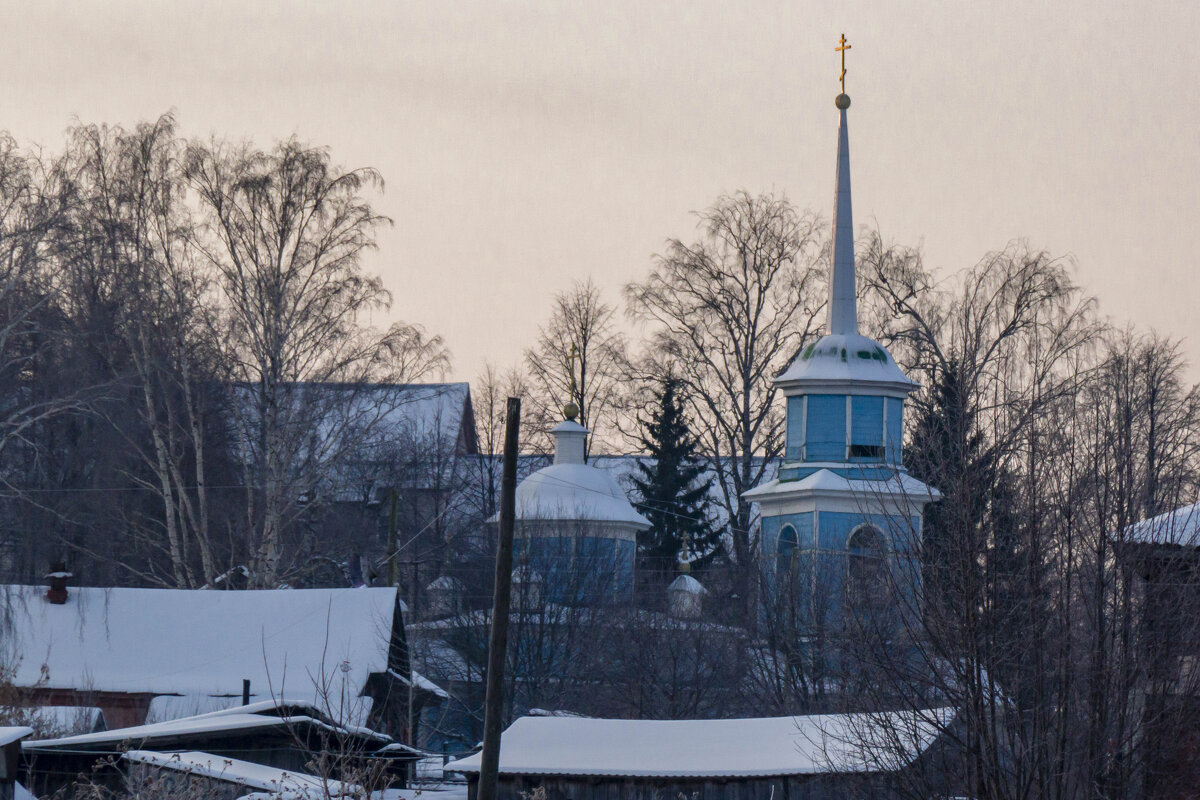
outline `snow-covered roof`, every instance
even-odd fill
[[[425,590],[438,590],[461,591],[465,589],[464,584],[458,579],[452,576],[442,575],[427,585]]]
[[[107,725],[102,709],[98,707],[76,706],[48,706],[33,708],[35,722],[43,732],[47,730],[65,734],[86,733],[106,729]]]
[[[544,717],[522,717],[501,735],[499,771],[506,774],[692,778],[761,777],[832,772],[875,772],[901,769],[924,752],[954,715],[948,708],[927,711],[717,720],[632,720]],[[480,770],[481,753],[446,765],[446,771],[474,773]]]
[[[242,679],[250,679],[254,698],[282,697],[299,702],[312,702],[322,695],[317,684],[329,684],[331,697],[358,695],[370,674],[386,672],[397,594],[395,588],[364,588],[240,591],[177,590],[125,588],[72,588],[65,605],[51,604],[40,586],[0,587],[7,596],[7,616],[0,624],[0,653],[16,666],[14,685],[101,691],[196,695],[241,695]]]
[[[26,726],[0,726],[0,746],[4,746],[20,740],[33,734],[33,729]]]
[[[449,699],[449,694],[435,683],[419,673],[413,671],[411,681],[405,678],[404,676],[393,671],[389,671],[389,674],[404,685],[411,685],[414,689],[430,693],[439,698],[444,700]]]
[[[1124,533],[1124,538],[1128,541],[1147,544],[1165,544],[1181,546],[1200,546],[1200,502],[1176,509],[1129,526]]]
[[[687,574],[683,574],[675,578],[668,587],[668,592],[684,592],[689,594],[704,595],[708,593],[701,583],[693,577]]]
[[[539,470],[525,479],[516,489],[516,519],[522,521],[574,521],[618,523],[641,529],[650,528],[650,522],[635,510],[613,475],[606,471],[584,464],[556,464]]]
[[[391,741],[391,737],[362,727],[336,723],[329,719],[316,707],[284,705],[268,700],[247,705],[169,721],[31,742],[25,745],[28,750],[94,749],[99,746],[112,746],[124,743],[146,744],[205,734],[240,734],[277,728],[293,730],[299,726],[310,726],[362,736],[382,743]]]
[[[319,798],[361,794],[360,787],[321,777],[197,751],[175,752],[160,752],[131,750],[121,756],[128,761],[229,782],[260,791],[291,796]]]
[[[906,393],[917,388],[917,384],[907,378],[887,351],[878,342],[856,333],[831,333],[805,348],[784,372],[774,382],[786,391],[793,387],[799,389],[837,388],[849,383],[859,384],[864,388]]]
[[[889,478],[882,480],[873,480],[844,477],[828,469],[820,469],[799,480],[772,480],[744,493],[743,497],[755,500],[793,494],[848,495],[866,500],[876,497],[885,498],[904,498],[912,502],[922,503],[935,501],[941,497],[940,491],[903,471],[897,471]]]

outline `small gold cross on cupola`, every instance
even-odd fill
[[[841,57],[841,70],[839,79],[841,86],[841,92],[834,102],[839,109],[845,109],[849,107],[850,103],[850,98],[845,92],[845,78],[846,74],[845,57],[845,51],[851,49],[851,45],[847,43],[844,33],[840,36],[839,46],[835,48],[835,52],[839,52]]]

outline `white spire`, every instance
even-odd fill
[[[833,241],[831,257],[832,270],[829,289],[829,334],[858,334],[854,248],[847,121],[847,109],[851,103],[847,95],[839,94],[836,101],[840,116],[833,225]]]

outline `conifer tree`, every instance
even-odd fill
[[[697,452],[697,441],[688,429],[678,379],[665,379],[657,395],[656,409],[650,419],[640,419],[642,430],[639,442],[651,458],[638,464],[639,472],[632,480],[641,498],[637,508],[653,525],[639,536],[639,553],[652,570],[669,574],[674,571],[686,544],[687,560],[696,565],[708,563],[718,548],[719,532],[709,519],[711,478],[705,476],[705,464]]]

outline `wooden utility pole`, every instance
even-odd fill
[[[392,587],[398,586],[398,567],[396,563],[397,549],[397,517],[398,495],[397,489],[393,487],[390,492],[390,500],[387,551],[387,586]]]
[[[495,572],[494,597],[489,644],[483,746],[477,800],[495,800],[498,774],[501,718],[503,705],[503,673],[507,647],[512,575],[517,455],[519,439],[520,399],[510,397],[507,401],[497,550]]]

